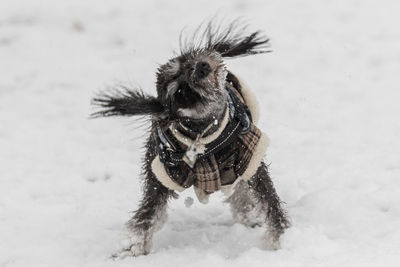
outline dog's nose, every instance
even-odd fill
[[[198,62],[196,65],[196,69],[195,71],[196,75],[200,78],[204,78],[205,77],[211,72],[211,68],[210,65],[206,62]]]

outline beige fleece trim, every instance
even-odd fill
[[[241,86],[242,91],[241,91],[245,101],[245,103],[248,107],[252,115],[253,123],[255,125],[257,125],[259,121],[260,112],[259,111],[259,103],[256,96],[255,95],[252,90],[248,87],[247,83],[243,81],[240,77],[235,74],[234,74],[237,78]]]
[[[229,121],[229,108],[226,108],[224,117],[219,128],[213,133],[212,134],[205,137],[199,139],[199,143],[204,145],[210,143],[218,138],[227,125]],[[179,141],[187,146],[190,146],[195,140],[192,139],[182,134],[180,131],[176,130],[175,126],[171,125],[170,124],[170,129],[175,137],[176,137],[178,141]]]
[[[243,181],[248,181],[256,172],[265,154],[267,148],[269,144],[269,140],[268,136],[264,133],[262,133],[261,137],[258,143],[254,153],[244,173],[239,178],[245,180]]]
[[[172,180],[166,171],[165,168],[164,164],[160,161],[159,156],[156,156],[154,160],[153,160],[151,164],[151,168],[153,173],[160,182],[166,187],[173,190],[180,192],[184,191],[186,188],[183,187],[178,184]]]

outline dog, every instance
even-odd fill
[[[141,202],[133,217],[127,222],[127,228],[130,234],[129,244],[113,256],[118,257],[146,255],[151,251],[153,233],[161,227],[166,220],[167,204],[169,199],[178,197],[178,193],[192,186],[200,202],[207,203],[209,194],[219,190],[227,194],[233,216],[236,221],[249,227],[266,226],[267,230],[265,238],[269,249],[278,249],[280,237],[290,225],[290,221],[277,194],[263,158],[269,141],[267,136],[256,127],[259,115],[257,99],[241,79],[227,68],[223,60],[268,52],[269,40],[259,31],[247,33],[247,27],[242,27],[240,22],[236,20],[224,27],[211,22],[198,29],[191,38],[180,42],[180,53],[158,68],[156,85],[157,96],[151,96],[138,89],[132,89],[125,87],[100,93],[93,100],[93,104],[100,109],[91,115],[95,117],[124,116],[143,116],[149,118],[151,122],[143,164],[144,190]]]

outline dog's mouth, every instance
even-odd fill
[[[203,101],[202,96],[195,90],[186,82],[184,81],[179,84],[178,88],[172,97],[172,101],[178,106],[182,108],[183,107],[189,108],[194,106],[198,103],[202,103]]]

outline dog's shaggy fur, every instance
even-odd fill
[[[131,237],[129,244],[119,252],[118,256],[136,256],[150,253],[153,233],[161,227],[166,218],[167,204],[170,197],[177,197],[175,191],[163,185],[155,174],[151,164],[157,156],[157,126],[166,129],[173,124],[183,123],[191,129],[184,127],[178,128],[188,136],[195,137],[197,133],[216,121],[205,136],[214,134],[220,128],[228,102],[227,83],[240,83],[239,79],[227,69],[224,63],[224,59],[251,55],[267,52],[269,41],[258,31],[246,35],[246,28],[240,26],[240,21],[234,21],[225,28],[210,23],[198,31],[190,38],[191,42],[181,40],[181,53],[163,65],[159,67],[157,74],[157,97],[146,95],[142,91],[125,88],[100,94],[92,100],[100,109],[92,116],[150,116],[152,124],[149,137],[147,141],[143,167],[144,185],[143,199],[133,217],[127,224]],[[263,225],[267,226],[267,245],[272,249],[277,249],[279,245],[279,237],[290,224],[285,212],[281,206],[281,202],[275,190],[267,169],[267,165],[262,161],[256,166],[252,166],[254,172],[246,181],[238,180],[233,192],[227,200],[230,204],[235,219],[239,222],[251,227]],[[258,119],[258,114],[253,111],[253,121]],[[250,111],[255,103],[248,103]]]

